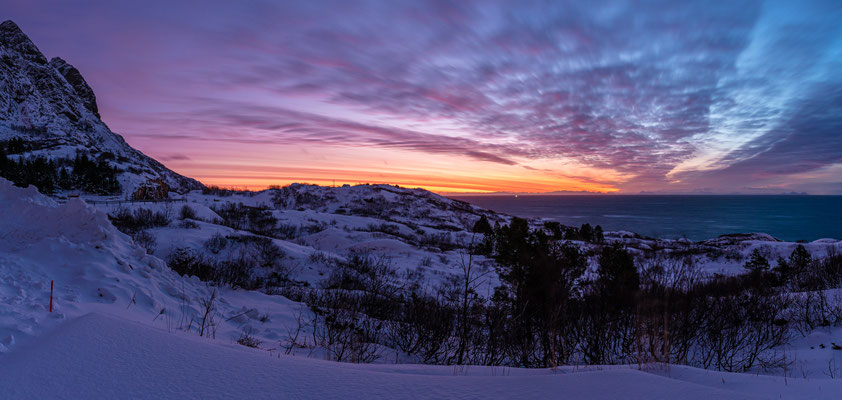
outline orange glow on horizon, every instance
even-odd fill
[[[561,189],[543,190],[532,188],[519,189],[515,188],[504,189],[497,187],[489,187],[477,188],[462,186],[449,186],[445,183],[429,182],[420,183],[415,181],[375,181],[362,179],[351,181],[346,181],[326,179],[298,179],[276,180],[265,178],[257,178],[237,180],[227,179],[218,180],[210,178],[195,177],[205,185],[231,189],[257,191],[267,189],[274,186],[287,186],[293,183],[310,184],[325,186],[333,186],[369,184],[382,184],[395,185],[408,188],[419,188],[440,194],[490,194],[503,192],[520,193],[549,193],[557,191],[585,191],[597,193],[614,193],[620,190],[615,188],[577,189]]]
[[[189,141],[185,139],[174,139],[171,148],[191,149],[186,158],[164,161],[168,167],[182,174],[196,179],[207,185],[248,190],[261,190],[273,186],[285,186],[295,182],[323,185],[389,184],[412,188],[417,187],[439,193],[492,193],[496,192],[543,193],[559,191],[619,192],[616,183],[623,178],[610,171],[597,171],[576,166],[560,165],[554,160],[524,160],[523,164],[509,165],[473,159],[459,155],[422,153],[410,151],[338,146],[323,146],[315,147],[226,143],[222,146],[213,141]],[[151,156],[167,160],[154,152]],[[139,143],[139,148],[144,149],[144,143]]]

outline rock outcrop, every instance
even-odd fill
[[[13,21],[0,22],[0,143],[13,140],[17,143],[24,142],[26,150],[20,156],[42,156],[53,159],[73,159],[78,152],[95,159],[105,159],[121,171],[118,178],[125,194],[130,196],[141,185],[151,180],[161,180],[173,191],[180,192],[204,187],[199,181],[177,174],[160,163],[128,145],[121,136],[111,131],[101,119],[93,91],[77,68],[57,57],[49,61]]]

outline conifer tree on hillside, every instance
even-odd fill
[[[747,269],[753,272],[760,272],[769,270],[770,266],[768,260],[760,253],[759,249],[754,249],[751,254],[749,261],[746,262],[744,266]]]
[[[476,233],[487,234],[493,233],[493,230],[486,216],[482,215],[478,221],[474,225],[472,230]]]

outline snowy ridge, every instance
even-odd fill
[[[83,151],[94,157],[110,154],[113,158],[112,164],[125,171],[119,176],[124,191],[130,193],[139,185],[151,179],[161,179],[176,191],[184,191],[203,187],[199,182],[182,176],[168,169],[160,163],[128,145],[122,137],[112,132],[99,117],[94,93],[76,68],[59,58],[49,61],[13,21],[0,22],[0,140],[23,139],[31,149],[21,155],[41,155],[51,158],[73,158],[77,151]]]
[[[333,214],[347,214],[363,216],[376,216],[382,219],[398,222],[409,222],[449,230],[460,230],[469,229],[483,214],[489,219],[492,225],[496,222],[504,223],[507,219],[500,215],[462,201],[447,198],[422,189],[412,189],[383,184],[330,187],[297,183],[277,190],[273,197],[274,205],[280,209],[304,209]]]

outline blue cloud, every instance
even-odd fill
[[[431,1],[187,2],[137,8],[127,3],[101,2],[78,8],[57,2],[54,7],[13,1],[8,14],[39,42],[68,59],[88,76],[103,104],[105,118],[130,138],[134,135],[190,136],[223,141],[206,133],[215,125],[257,127],[260,133],[245,129],[235,140],[341,143],[459,155],[495,163],[528,166],[533,160],[571,159],[587,166],[612,169],[632,177],[620,186],[628,190],[732,190],[755,185],[796,185],[796,175],[842,164],[840,89],[842,49],[842,4],[837,1],[792,2],[778,1],[659,1],[637,2],[613,1]],[[828,178],[823,188],[838,188],[841,178]]]

